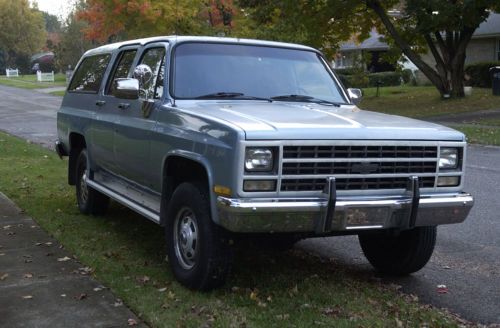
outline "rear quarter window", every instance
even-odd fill
[[[84,58],[82,62],[77,69],[69,86],[68,91],[72,92],[91,93],[98,93],[99,88],[103,79],[105,72],[111,57],[108,53],[103,55],[92,56]]]

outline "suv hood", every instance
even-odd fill
[[[465,136],[457,131],[440,125],[399,116],[384,114],[362,110],[353,105],[344,105],[340,107],[328,106],[310,103],[282,102],[271,102],[241,101],[185,101],[182,105],[178,102],[178,106],[208,116],[227,121],[234,125],[238,126],[245,132],[247,140],[303,140],[342,139],[351,140],[355,139],[426,140],[463,141]]]

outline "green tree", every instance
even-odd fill
[[[338,0],[299,0],[295,1],[261,0],[240,0],[240,4],[257,24],[266,28],[254,34],[268,38],[305,43],[323,50],[328,55],[333,53],[339,42],[355,36],[360,40],[366,37],[371,28],[375,27],[387,36],[387,40],[397,46],[429,79],[444,97],[452,96],[463,97],[463,90],[465,51],[475,30],[488,16],[491,10],[500,10],[500,2],[496,0],[357,0],[350,1]],[[436,64],[431,66],[422,59],[422,53],[426,53],[428,48]]]
[[[25,59],[37,52],[44,46],[46,39],[45,23],[42,14],[35,8],[30,7],[30,3],[26,0],[0,0],[0,47],[4,52],[6,67],[15,66],[16,62],[21,60],[24,64]]]
[[[83,54],[88,50],[99,45],[97,42],[86,39],[83,31],[88,28],[88,23],[78,18],[78,13],[83,7],[83,3],[79,3],[68,16],[61,26],[61,36],[59,44],[54,49],[56,65],[57,69],[63,71],[69,68],[74,68]]]

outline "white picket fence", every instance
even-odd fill
[[[54,73],[53,71],[49,73],[42,73],[41,71],[37,71],[37,81],[40,82],[54,82]]]
[[[19,70],[17,69],[6,69],[6,77],[19,77]]]

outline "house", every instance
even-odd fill
[[[383,54],[389,50],[389,45],[384,41],[384,37],[374,29],[370,33],[369,37],[361,42],[356,42],[355,38],[341,44],[339,51],[335,57],[334,62],[334,68],[346,68],[355,66],[363,58],[370,58],[365,55],[371,54],[371,60],[366,69],[371,72],[390,71],[395,69],[394,64],[384,62],[380,60]],[[500,14],[492,12],[485,22],[483,22],[474,33],[466,51],[466,64],[488,61],[500,61]],[[423,60],[434,66],[434,59],[430,53],[423,55]],[[415,65],[406,61],[403,66],[407,65],[410,68]]]
[[[491,13],[487,20],[480,25],[473,35],[466,52],[466,64],[489,61],[500,61],[500,13]]]

